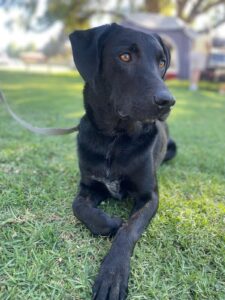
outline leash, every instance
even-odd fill
[[[45,128],[35,127],[25,121],[18,116],[13,112],[8,103],[7,100],[2,91],[0,91],[0,102],[4,105],[6,109],[13,119],[17,121],[21,126],[32,132],[39,134],[50,136],[62,135],[66,135],[74,132],[79,131],[79,125],[73,127],[67,128]]]

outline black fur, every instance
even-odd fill
[[[158,35],[149,35],[113,24],[102,26],[84,31],[76,31],[70,35],[74,59],[78,69],[85,82],[84,95],[85,115],[80,122],[78,138],[78,146],[79,164],[81,176],[79,191],[73,203],[73,211],[76,217],[84,223],[94,235],[100,235],[115,236],[111,249],[103,261],[93,288],[93,300],[114,300],[126,298],[131,256],[136,242],[155,214],[158,207],[158,191],[156,173],[157,167],[165,160],[172,159],[176,152],[176,145],[168,136],[168,130],[164,121],[170,112],[170,108],[175,102],[163,81],[170,59],[169,50]],[[122,199],[128,195],[134,199],[134,205],[130,217],[126,222],[115,216],[110,216],[97,207],[107,197]],[[125,63],[121,58],[122,53],[128,55],[131,60]]]

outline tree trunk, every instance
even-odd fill
[[[160,11],[160,1],[156,0],[145,0],[145,10],[148,12],[155,13],[159,13]]]
[[[183,18],[183,14],[185,7],[187,3],[187,0],[176,0],[176,11],[177,11],[176,13],[177,17],[181,18],[181,19]]]

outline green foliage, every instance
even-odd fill
[[[216,27],[225,22],[225,7],[224,0],[209,0],[205,1],[199,0],[194,1],[182,0],[144,0],[140,1],[130,0],[116,0],[112,1],[112,7],[110,10],[105,7],[105,0],[69,0],[65,1],[59,0],[46,0],[46,6],[40,14],[40,7],[43,2],[32,0],[18,0],[14,1],[8,0],[0,0],[0,7],[4,7],[7,11],[13,8],[17,8],[17,15],[20,11],[20,17],[16,19],[19,26],[23,25],[26,29],[43,30],[52,25],[57,21],[61,21],[64,26],[64,33],[68,33],[77,28],[86,28],[90,26],[90,19],[93,15],[106,14],[113,16],[112,20],[117,19],[118,23],[125,15],[123,13],[143,11],[154,13],[161,13],[167,15],[175,15],[182,19],[188,23],[193,23],[198,16],[213,10],[215,13],[213,18],[212,27]],[[15,22],[15,20],[9,20],[7,25],[12,26]]]
[[[171,15],[174,11],[176,6],[173,0],[145,0],[143,4],[142,9],[143,11],[147,11],[153,13],[162,13],[166,15]]]
[[[10,43],[12,44],[9,44],[6,50],[7,52],[10,57],[19,57],[20,53],[21,53],[22,49],[18,47],[15,43]]]
[[[169,86],[178,100],[169,120],[171,134],[178,144],[178,156],[171,162],[162,166],[158,174],[160,190],[160,205],[158,213],[136,246],[132,260],[128,300],[173,299],[185,300],[192,299],[225,299],[224,272],[224,238],[225,188],[225,105],[224,96],[220,96],[212,84],[209,91],[203,89],[198,92],[188,91],[187,83],[170,82]],[[44,137],[32,134],[23,129],[0,107],[0,250],[0,299],[65,299],[86,300],[91,298],[91,287],[102,259],[111,245],[110,239],[100,237],[94,238],[84,226],[73,217],[71,207],[72,200],[76,192],[79,176],[74,136],[60,137]],[[78,123],[83,113],[82,102],[82,83],[78,74],[55,75],[14,73],[0,72],[1,86],[14,109],[25,119],[38,126],[70,126]],[[126,218],[131,207],[129,200],[122,202],[109,201],[102,204],[103,208],[111,214],[120,215]]]
[[[46,11],[44,15],[40,20],[40,22],[44,21],[47,24],[51,24],[55,22],[56,21],[63,21],[66,31],[70,32],[76,28],[76,27],[83,28],[87,27],[88,25],[88,19],[87,17],[83,17],[84,13],[88,10],[88,5],[90,2],[90,0],[80,0],[76,1],[72,0],[65,1],[57,0],[47,0],[47,5],[48,9]]]
[[[89,14],[85,15],[90,8],[93,0],[69,0],[65,1],[59,0],[46,0],[46,7],[42,9],[42,13],[37,13],[41,5],[39,1],[30,0],[26,1],[27,0],[16,1],[4,0],[0,1],[0,5],[8,11],[8,10],[16,8],[18,16],[17,21],[13,19],[9,19],[7,23],[9,27],[16,23],[20,26],[22,26],[29,30],[43,30],[53,25],[57,21],[62,21],[66,32],[71,32],[75,27],[82,28],[87,27],[89,23]]]
[[[30,43],[24,47],[20,47],[18,46],[14,43],[10,43],[7,47],[6,50],[7,54],[11,57],[17,58],[20,57],[21,53],[24,52],[35,51],[36,49],[36,47],[34,43]]]

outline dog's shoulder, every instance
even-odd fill
[[[85,152],[87,155],[91,155],[104,156],[107,148],[107,146],[110,142],[110,137],[107,137],[100,133],[99,131],[85,114],[81,119],[79,127],[79,132],[77,137],[78,147],[78,151],[81,152]]]

